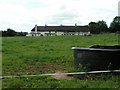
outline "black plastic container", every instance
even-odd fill
[[[88,71],[95,70],[112,70],[119,69],[120,67],[120,45],[92,45],[94,46],[90,46],[89,48],[83,48],[75,47],[71,48],[74,50],[74,67],[77,68],[81,68],[85,67]]]

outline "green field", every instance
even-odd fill
[[[99,34],[101,35],[83,36],[61,36],[33,37],[3,37],[2,40],[2,74],[3,76],[16,75],[26,75],[26,74],[30,75],[37,74],[54,73],[57,71],[71,72],[75,72],[73,64],[73,52],[72,47],[88,47],[92,45],[118,45],[118,36],[115,34]],[[79,76],[83,78],[81,79],[74,76],[74,79],[70,80],[66,79],[61,79],[59,80],[55,79],[50,76],[29,77],[23,78],[6,78],[2,80],[3,82],[3,88],[120,88],[120,77],[119,75],[107,74],[100,74],[98,75],[85,75]]]

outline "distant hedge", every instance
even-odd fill
[[[7,29],[7,31],[0,31],[1,35],[1,36],[5,37],[10,36],[27,36],[25,35],[29,33],[25,32],[17,32],[11,29]]]

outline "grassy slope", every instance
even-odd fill
[[[47,37],[4,37],[3,40],[3,75],[12,75],[31,74],[50,73],[54,72],[57,70],[64,70],[68,72],[74,71],[73,66],[73,50],[71,50],[71,47],[89,47],[90,45],[94,45],[98,44],[103,45],[116,45],[118,44],[118,40],[117,35],[113,34],[102,34],[102,35],[82,36],[67,36]],[[114,77],[112,77],[106,81],[102,79],[102,81],[100,80],[93,81],[89,80],[84,80],[82,81],[78,79],[72,80],[58,80],[52,79],[49,77],[44,77],[24,78],[17,78],[7,79],[3,80],[3,87],[47,87],[51,88],[62,87],[87,87],[111,87],[115,88],[120,86],[114,82],[114,80],[115,78],[119,78],[118,76],[114,76]],[[102,86],[103,82],[106,83],[106,84]],[[113,86],[110,85],[112,84]]]

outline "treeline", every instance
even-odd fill
[[[110,27],[107,26],[106,22],[102,20],[103,21],[94,22],[90,22],[88,26],[89,26],[90,32],[90,33],[94,34],[107,33],[114,33],[119,32],[120,34],[120,16],[116,16],[113,20],[110,25]],[[29,33],[25,32],[16,32],[16,31],[11,29],[7,29],[7,31],[0,31],[0,36],[25,36]]]
[[[90,22],[89,24],[90,32],[93,34],[108,33],[106,32],[113,33],[120,32],[120,16],[116,16],[113,20],[110,25],[110,27],[107,26],[106,22],[102,20],[103,21],[94,22]]]
[[[5,31],[1,31],[2,34],[0,35],[4,37],[11,36],[11,37],[14,36],[27,36],[25,35],[29,33],[25,32],[16,32],[16,31],[11,29],[7,29],[7,31],[3,30]]]

